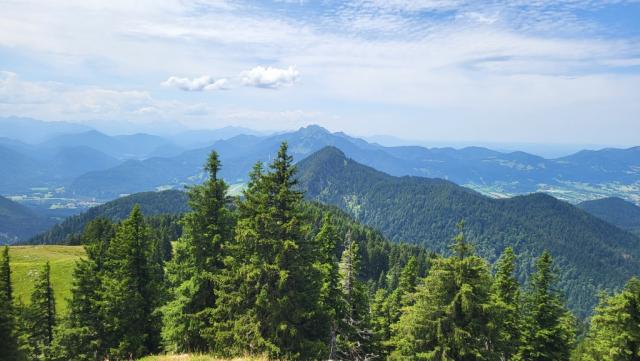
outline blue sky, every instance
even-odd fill
[[[446,142],[511,142],[638,145],[640,137],[640,5],[638,1],[545,0],[515,1],[416,0],[291,1],[184,1],[0,0],[0,116],[18,115],[47,120],[86,122],[117,131],[123,121],[134,123],[142,129],[211,128],[234,125],[266,130],[291,129],[313,123],[357,135],[385,134],[410,139]]]

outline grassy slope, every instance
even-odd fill
[[[50,261],[52,275],[51,280],[56,300],[56,308],[59,314],[65,314],[67,306],[67,300],[70,296],[70,292],[74,267],[77,260],[85,254],[84,250],[82,246],[10,246],[10,255],[13,287],[16,299],[20,299],[25,303],[29,303],[35,279],[46,261]]]

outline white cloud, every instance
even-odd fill
[[[170,87],[176,87],[185,91],[200,91],[207,90],[205,91],[223,90],[227,89],[228,79],[224,78],[216,79],[207,75],[191,79],[187,78],[172,76],[162,83],[163,86]]]
[[[299,73],[292,65],[285,69],[270,67],[257,66],[247,71],[243,72],[241,76],[243,84],[250,86],[275,89],[281,87],[293,85],[299,78]]]

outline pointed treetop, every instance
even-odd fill
[[[209,179],[213,180],[217,180],[217,173],[219,172],[221,165],[218,154],[215,150],[212,150],[210,154],[209,155],[207,162],[205,166],[205,170],[209,173]]]
[[[455,256],[461,259],[466,258],[470,256],[474,253],[474,249],[473,245],[466,241],[464,230],[464,226],[465,224],[464,220],[462,220],[456,224],[456,228],[459,233],[453,238],[454,243],[451,247],[453,251]]]

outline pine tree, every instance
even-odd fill
[[[630,279],[622,291],[612,296],[603,296],[591,320],[591,326],[585,344],[583,360],[598,361],[640,361],[640,279],[634,277]]]
[[[520,302],[521,302],[520,286],[515,276],[515,263],[516,257],[511,247],[507,247],[496,264],[496,272],[492,292],[492,305],[494,313],[493,322],[493,327],[495,335],[493,342],[493,348],[500,356],[500,360],[513,360],[521,344],[522,323]]]
[[[71,291],[72,296],[69,302],[69,312],[61,324],[56,329],[52,351],[54,360],[75,360],[79,361],[102,360],[107,356],[106,343],[106,333],[100,309],[101,301],[101,292],[104,267],[106,259],[106,252],[111,241],[115,236],[115,227],[108,219],[97,219],[92,221],[86,226],[81,238],[87,255],[86,259],[79,260],[74,270],[73,283]]]
[[[105,341],[111,358],[120,359],[134,358],[158,350],[161,320],[157,308],[162,300],[162,280],[157,278],[159,266],[150,258],[154,247],[139,207],[136,205],[128,218],[118,227],[115,237],[108,245],[102,280],[100,310],[107,337]]]
[[[231,239],[233,218],[226,206],[227,184],[219,178],[220,164],[217,153],[212,151],[205,168],[210,178],[202,185],[193,187],[189,190],[189,205],[192,210],[183,217],[183,234],[176,244],[175,256],[168,266],[167,275],[171,288],[171,300],[163,309],[164,324],[162,334],[165,346],[169,351],[180,352],[186,351],[197,352],[208,352],[215,349],[212,326],[213,316],[216,300],[214,292],[216,275],[223,266],[222,259],[222,245]]]
[[[329,331],[329,324],[321,322],[322,310],[318,301],[322,285],[322,275],[314,266],[319,256],[313,246],[315,242],[307,237],[307,232],[301,211],[302,194],[295,190],[296,185],[295,170],[292,157],[287,154],[287,144],[283,143],[268,172],[264,173],[260,164],[255,166],[243,200],[238,203],[239,219],[235,230],[236,240],[225,246],[225,270],[219,275],[217,296],[221,298],[216,309],[217,328],[216,341],[222,352],[229,354],[265,353],[274,358],[318,358],[327,353],[325,341]]]
[[[324,216],[321,228],[316,237],[316,241],[320,251],[320,257],[318,266],[322,274],[323,282],[320,297],[320,302],[324,307],[326,316],[330,325],[328,345],[329,350],[328,357],[332,360],[337,358],[337,343],[338,333],[341,327],[346,311],[346,302],[342,292],[338,262],[338,237],[332,221],[331,213],[327,212]]]
[[[453,257],[435,259],[426,278],[416,291],[414,304],[406,309],[399,321],[393,328],[394,332],[392,339],[395,350],[391,355],[392,359],[419,359],[445,361],[465,361],[494,360],[495,354],[489,350],[491,313],[489,305],[490,299],[491,277],[488,266],[484,260],[474,255],[473,246],[466,241],[463,230],[464,225],[461,221],[458,225],[459,234],[454,238]]]
[[[564,306],[556,286],[557,276],[553,268],[553,261],[551,256],[546,250],[536,262],[536,272],[532,275],[525,305],[525,318],[523,332],[523,342],[519,354],[522,359],[533,361],[558,361],[569,360],[571,350],[575,340],[575,319]]]
[[[56,322],[55,301],[50,278],[51,270],[49,262],[46,262],[35,283],[33,292],[31,296],[31,303],[28,307],[28,340],[30,352],[30,358],[37,360],[50,360],[50,347],[53,341],[54,329]]]
[[[338,338],[337,342],[338,354],[341,359],[350,360],[365,360],[374,358],[373,334],[371,330],[369,314],[369,304],[367,290],[360,279],[360,257],[358,244],[352,240],[350,231],[346,236],[345,248],[342,255],[339,268],[340,272],[343,296],[346,303],[346,310],[341,328],[338,332]]]
[[[16,337],[12,290],[10,265],[9,248],[5,245],[0,262],[0,360],[12,361],[19,359],[18,346],[18,341]]]

